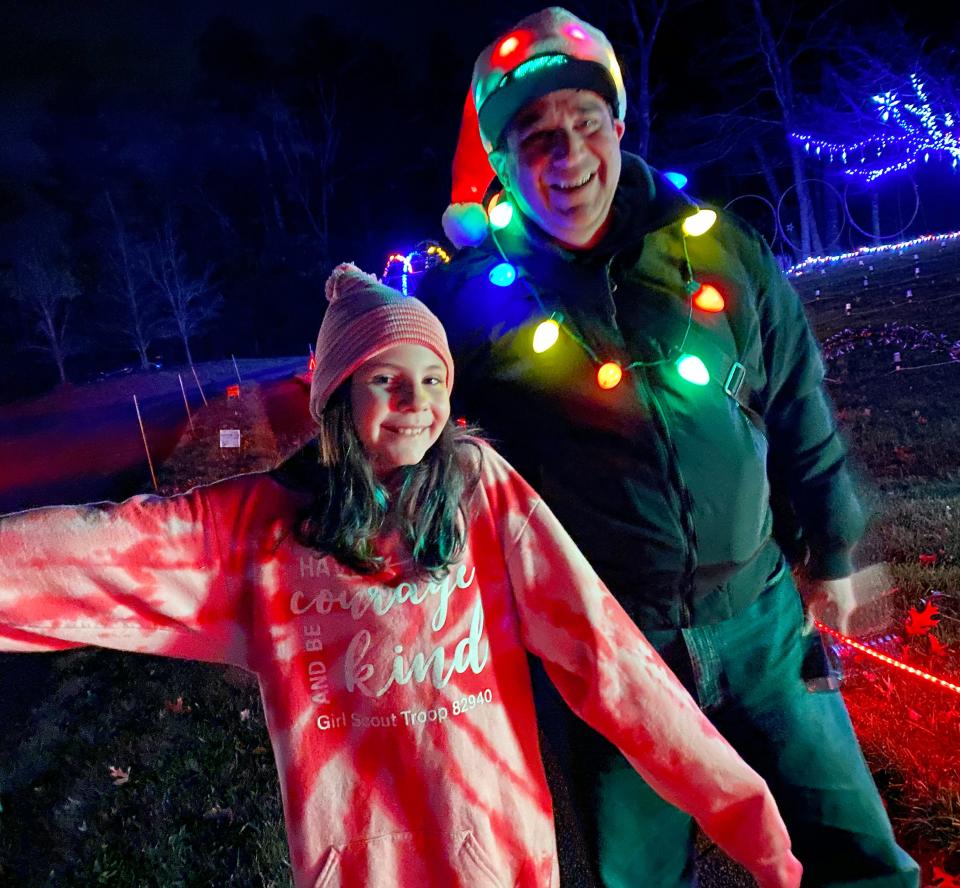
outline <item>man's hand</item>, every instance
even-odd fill
[[[851,577],[829,580],[818,580],[801,576],[797,578],[807,612],[804,634],[810,634],[814,629],[814,619],[834,628],[846,635],[868,635],[882,630],[891,624],[891,595],[895,590],[888,570],[884,564],[875,564],[855,572]],[[850,619],[855,614],[855,620]]]
[[[805,586],[804,593],[806,604],[806,623],[803,631],[806,636],[813,632],[815,620],[835,628],[845,635],[849,635],[851,616],[858,606],[851,577],[838,579],[826,580],[812,580]]]

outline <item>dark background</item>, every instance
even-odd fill
[[[537,5],[496,0],[443,7],[427,2],[112,2],[58,3],[41,1],[0,8],[0,402],[49,389],[60,380],[34,306],[24,297],[25,262],[54,273],[46,286],[70,291],[55,307],[66,375],[74,383],[139,361],[124,335],[117,270],[118,234],[121,230],[135,287],[145,302],[154,298],[162,232],[174,234],[178,266],[188,282],[200,282],[214,316],[198,320],[192,341],[195,359],[305,353],[322,315],[322,284],[333,263],[350,259],[379,274],[389,253],[409,250],[425,238],[442,238],[439,220],[449,196],[449,168],[473,61],[479,49]],[[759,50],[755,0],[674,0],[667,6],[649,58],[650,130],[637,114],[643,100],[642,47],[661,3],[611,0],[567,6],[609,34],[624,68],[628,93],[626,148],[642,148],[653,165],[686,171],[695,195],[722,204],[747,193],[783,201],[785,231],[794,238],[784,107],[771,87],[770,62]],[[877,88],[902,87],[912,70],[924,70],[936,85],[936,107],[954,110],[960,12],[932,2],[758,2],[791,77],[790,115],[794,123],[848,140],[874,123],[869,97]],[[939,160],[883,182],[881,228],[885,233],[951,230],[959,226],[960,175]],[[183,347],[166,322],[151,337],[150,357],[171,365],[184,361]],[[752,197],[734,207],[775,237],[774,217]],[[804,174],[846,187],[840,169],[807,159]],[[861,228],[870,227],[867,189],[847,196]],[[865,240],[849,225],[831,248],[836,251]],[[782,239],[778,247],[786,263],[799,257]],[[912,226],[906,226],[914,206],[914,183],[921,202]]]

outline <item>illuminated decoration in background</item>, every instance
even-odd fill
[[[712,228],[717,220],[717,214],[714,210],[708,209],[699,209],[695,214],[687,218],[683,221],[682,228],[685,235],[692,237],[697,237],[702,235]]]
[[[498,264],[491,269],[488,276],[490,282],[495,285],[501,287],[509,286],[516,280],[516,268],[510,263],[505,261]]]
[[[615,362],[610,361],[601,365],[597,372],[597,382],[600,388],[607,390],[614,388],[621,382],[623,374],[622,368]]]
[[[559,338],[560,326],[559,321],[563,318],[555,315],[550,318],[540,323],[537,327],[534,334],[532,347],[534,352],[539,354],[545,352],[555,344]]]
[[[723,311],[725,307],[725,301],[723,297],[715,287],[704,284],[696,292],[693,298],[694,304],[697,308],[705,312],[712,313],[718,313]]]
[[[789,276],[799,276],[805,273],[810,268],[820,267],[879,253],[900,251],[925,244],[942,243],[960,238],[960,231],[934,235],[925,235],[898,243],[874,246],[863,246],[854,251],[832,256],[811,257],[789,268],[785,273]]]
[[[682,190],[688,182],[688,177],[680,172],[671,171],[664,173],[664,177],[674,185],[678,190]]]
[[[808,133],[791,133],[790,138],[818,157],[846,165],[845,174],[873,181],[893,172],[907,169],[922,161],[926,163],[933,157],[950,160],[952,169],[956,170],[960,164],[960,139],[956,131],[956,115],[948,111],[937,113],[932,106],[923,83],[916,73],[909,76],[914,96],[908,100],[903,99],[898,92],[889,90],[871,97],[877,111],[882,132],[854,142],[846,143],[818,139]]]
[[[818,621],[814,621],[817,628],[822,632],[857,651],[904,672],[960,695],[960,686],[944,679],[921,670],[881,653],[868,646],[861,643]]]
[[[695,385],[704,386],[710,382],[710,375],[702,360],[697,356],[689,354],[683,354],[677,361],[676,365],[677,371],[683,379]]]
[[[408,254],[396,252],[389,255],[381,278],[382,282],[401,291],[404,296],[413,295],[410,291],[411,279],[440,264],[447,264],[450,260],[450,256],[441,246],[431,241],[424,241]]]

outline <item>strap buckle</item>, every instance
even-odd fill
[[[724,392],[733,398],[736,399],[745,379],[746,374],[745,367],[738,361],[734,361],[723,385]]]

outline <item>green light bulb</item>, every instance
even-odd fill
[[[676,365],[677,370],[682,378],[691,383],[700,386],[704,386],[708,384],[710,380],[710,376],[706,367],[700,358],[694,355],[688,354],[684,354],[677,360]]]

